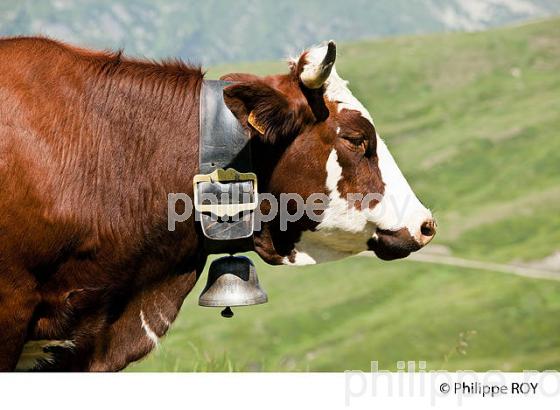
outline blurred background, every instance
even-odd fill
[[[45,34],[71,43],[100,48],[124,48],[126,54],[151,58],[177,57],[206,66],[209,79],[234,70],[261,74],[282,72],[288,69],[282,59],[310,45],[331,38],[339,41],[338,71],[374,116],[377,127],[418,196],[434,211],[439,223],[438,236],[425,250],[402,261],[384,262],[364,255],[324,265],[295,268],[266,266],[253,254],[262,284],[269,294],[269,304],[236,309],[234,319],[221,319],[218,309],[197,307],[197,298],[207,279],[204,275],[186,301],[178,320],[150,357],[128,369],[139,371],[314,371],[370,370],[370,361],[378,361],[380,369],[397,370],[397,361],[426,361],[427,370],[503,370],[508,371],[560,369],[560,17],[560,0],[397,0],[390,2],[358,0],[335,1],[209,1],[149,0],[125,1],[85,0],[5,1],[0,2],[0,35]]]
[[[341,41],[399,35],[449,31],[478,30],[510,23],[549,16],[560,12],[560,0],[395,0],[391,1],[351,0],[340,1],[298,0],[269,1],[247,0],[226,1],[222,0],[97,0],[1,0],[0,5],[0,35],[18,35],[24,33],[40,33],[74,43],[101,48],[124,48],[127,53],[152,58],[174,56],[206,65],[234,61],[250,61],[283,58],[315,43],[332,38]]]

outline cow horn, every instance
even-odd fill
[[[313,50],[307,54],[307,58],[311,60],[304,67],[300,75],[300,78],[302,82],[307,88],[314,89],[320,88],[329,77],[335,62],[336,56],[336,43],[332,40],[327,43],[327,51],[322,61],[318,64],[312,61],[312,56]]]

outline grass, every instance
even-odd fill
[[[341,45],[337,65],[339,73],[349,81],[357,97],[370,109],[378,127],[419,197],[434,210],[440,224],[436,243],[449,247],[456,256],[500,262],[540,259],[560,249],[560,19],[553,20],[479,33],[403,37]],[[340,371],[348,369],[370,369],[370,361],[377,360],[381,369],[396,370],[397,360],[427,360],[428,369],[510,370],[537,369],[560,369],[560,282],[518,277],[504,274],[404,261],[386,263],[362,256],[329,264],[297,268],[258,266],[261,281],[271,296],[269,304],[236,310],[236,316],[230,320],[220,318],[218,309],[196,307],[196,299],[204,283],[198,284],[160,348],[146,360],[130,368],[136,371]],[[219,67],[210,71],[210,78],[231,71],[270,73],[285,71],[285,66],[278,62]]]
[[[160,347],[149,359],[134,366],[132,370],[169,371],[230,371],[340,371],[348,369],[369,370],[371,360],[378,360],[380,368],[396,370],[398,360],[426,360],[429,369],[506,370],[560,368],[560,340],[557,336],[560,323],[560,282],[532,279],[495,273],[403,261],[387,263],[367,257],[356,257],[348,260],[324,265],[288,269],[258,264],[261,280],[269,293],[270,302],[264,305],[234,309],[235,315],[231,320],[221,319],[218,309],[197,307],[197,297],[205,283],[200,282],[186,302],[183,312]],[[476,331],[469,339],[464,355],[456,351],[461,333]]]

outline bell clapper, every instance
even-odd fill
[[[225,318],[230,318],[234,316],[234,314],[230,307],[229,306],[227,307],[221,311],[221,316]]]

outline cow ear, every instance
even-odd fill
[[[302,114],[302,110],[292,105],[285,95],[261,81],[250,81],[227,86],[224,90],[224,101],[231,111],[244,126],[251,130],[252,134],[259,136],[269,143],[274,143],[281,140],[285,141],[296,136],[302,128],[305,118]]]

